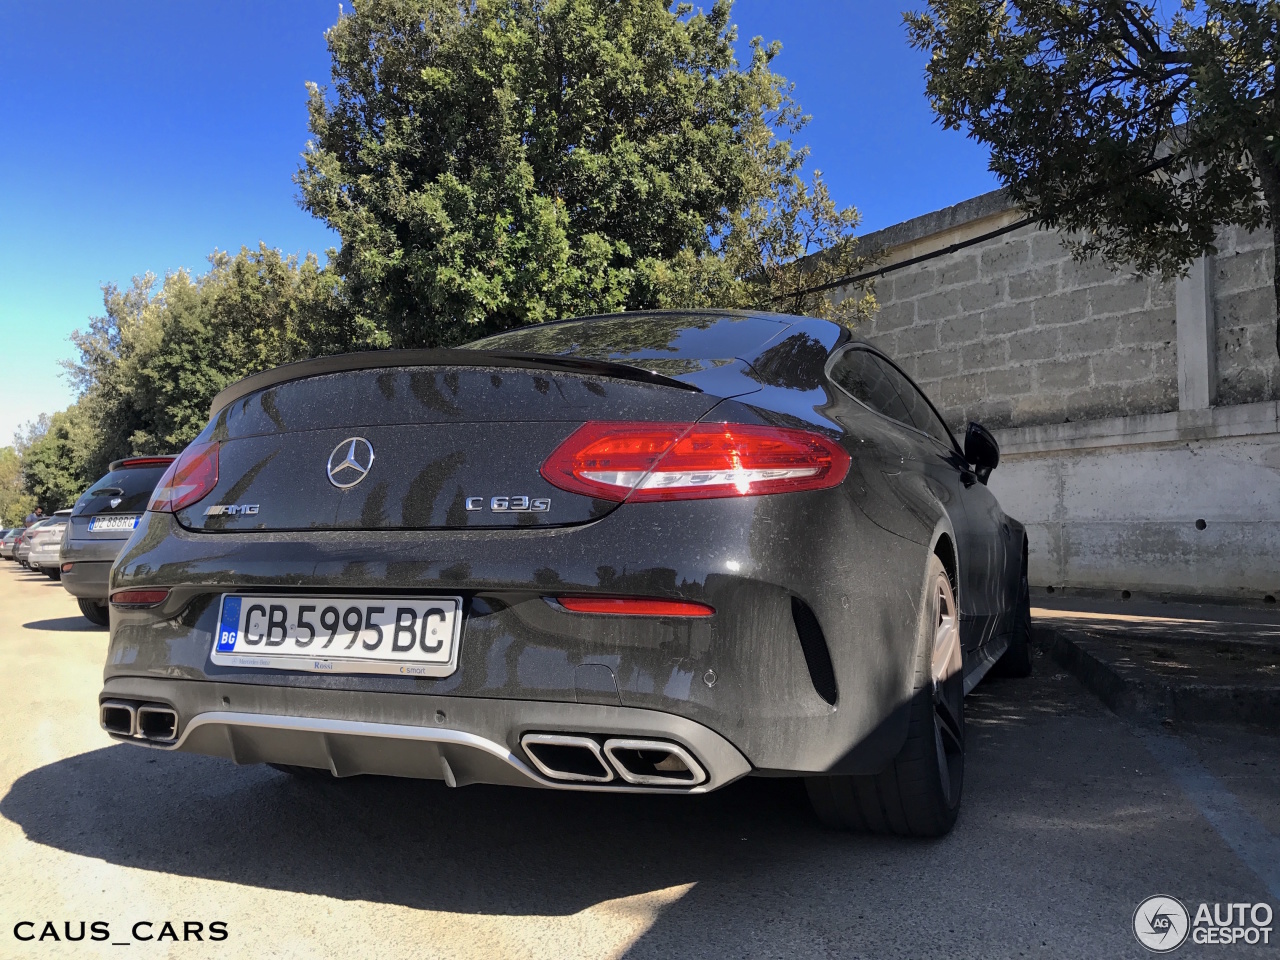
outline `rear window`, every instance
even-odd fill
[[[740,356],[752,354],[786,328],[784,321],[748,315],[653,314],[628,314],[618,319],[607,318],[564,322],[523,327],[466,344],[462,349],[495,350],[618,362],[672,376],[691,373]]]
[[[138,513],[144,511],[157,484],[167,468],[163,463],[153,466],[118,469],[109,473],[93,484],[79,500],[73,510],[73,515],[96,515],[102,513]]]

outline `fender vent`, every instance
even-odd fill
[[[838,688],[828,647],[821,627],[814,613],[803,601],[796,597],[791,597],[792,615],[814,689],[828,704],[835,705],[838,698]]]

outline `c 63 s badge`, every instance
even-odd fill
[[[205,511],[205,516],[213,516],[226,515],[230,516],[243,515],[256,515],[259,511],[259,504],[242,504],[240,505],[216,505],[208,507]]]
[[[527,496],[497,496],[489,499],[489,509],[493,512],[541,513],[550,511],[551,498],[531,498]],[[470,512],[483,511],[485,504],[485,497],[468,497],[465,502],[465,509]]]

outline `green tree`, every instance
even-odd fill
[[[21,458],[12,445],[0,449],[0,526],[7,528],[21,525],[26,515],[33,510],[36,504],[35,498],[25,489]]]
[[[929,0],[927,11],[905,15],[912,44],[932,52],[926,87],[938,117],[947,128],[967,128],[970,136],[992,148],[991,167],[1023,207],[1042,224],[1078,233],[1072,249],[1080,257],[1097,254],[1112,264],[1132,263],[1141,271],[1177,276],[1199,255],[1213,251],[1217,228],[1231,223],[1252,230],[1267,227],[1280,242],[1280,113],[1275,66],[1280,54],[1280,2],[1276,0],[1182,0],[1170,4],[1127,0]],[[1280,307],[1280,269],[1276,270],[1275,294]]]
[[[359,0],[326,34],[332,59],[332,92],[310,85],[311,142],[297,177],[303,206],[338,230],[343,242],[335,260],[357,315],[383,328],[398,346],[454,344],[521,325],[583,314],[675,305],[784,305],[782,271],[812,249],[850,233],[857,214],[835,209],[820,184],[797,193],[804,154],[774,132],[794,132],[803,122],[786,81],[769,68],[780,47],[753,40],[746,68],[735,61],[729,0],[716,0],[709,12],[650,0]],[[851,241],[842,239],[828,262],[847,263]],[[795,212],[794,220],[779,223],[778,210]]]
[[[94,426],[99,442],[86,459],[89,483],[114,459],[131,454],[172,452],[185,446],[204,426],[212,397],[228,384],[263,369],[312,356],[386,345],[376,330],[347,322],[339,285],[332,272],[321,268],[313,255],[299,260],[262,245],[256,251],[244,248],[235,256],[218,251],[210,257],[210,271],[194,279],[184,270],[169,275],[158,287],[153,274],[136,277],[128,289],[104,288],[104,315],[91,320],[88,330],[72,335],[81,357],[69,370],[82,395],[77,405]]]
[[[72,506],[90,480],[85,479],[86,459],[93,445],[90,430],[82,411],[76,404],[67,410],[50,415],[42,415],[35,423],[28,424],[24,435],[19,437],[17,445],[20,456],[25,490],[48,514]]]

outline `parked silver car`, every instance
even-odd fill
[[[45,574],[55,580],[60,579],[60,554],[62,538],[71,512],[69,509],[55,512],[53,516],[29,529],[26,539],[28,549],[25,559],[29,568]]]
[[[14,560],[14,548],[17,538],[22,533],[23,527],[7,528],[0,533],[0,558]]]
[[[67,529],[68,519],[72,513],[67,509],[60,509],[31,536],[31,553],[27,554],[27,566],[42,573],[51,580],[60,580],[63,575],[59,566],[63,544],[63,532]]]
[[[27,559],[30,552],[30,535],[43,524],[48,522],[50,518],[42,518],[19,532],[19,536],[15,542],[13,559],[24,567],[28,566]]]

